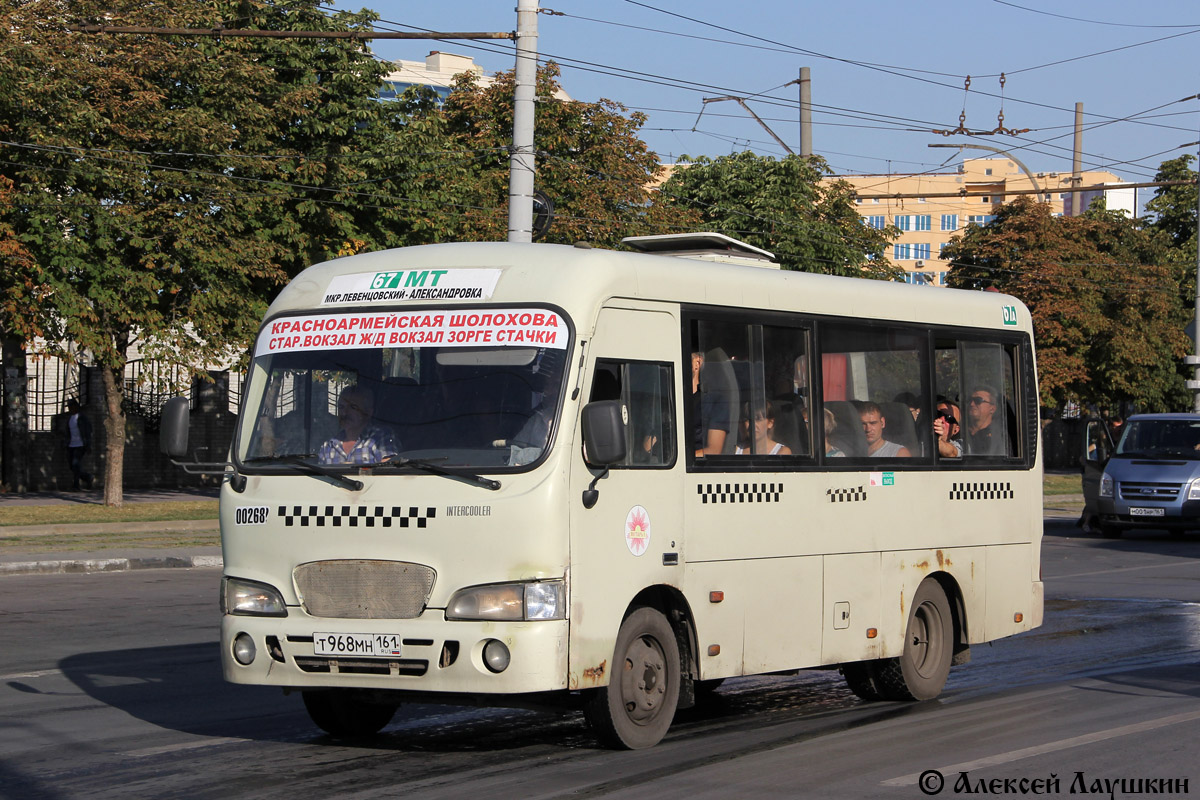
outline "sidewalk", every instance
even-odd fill
[[[222,568],[220,546],[154,547],[116,546],[108,549],[58,552],[41,552],[34,546],[0,547],[0,577],[16,575],[120,571],[137,569],[186,568]],[[39,536],[88,535],[110,533],[115,537],[125,534],[144,532],[189,534],[204,533],[215,534],[219,529],[219,521],[215,519],[181,520],[11,526],[0,525],[0,537],[19,537],[36,540]],[[102,490],[76,492],[62,491],[25,493],[0,493],[0,522],[6,508],[37,505],[103,504]],[[214,488],[128,490],[124,492],[125,504],[216,499],[220,490]]]

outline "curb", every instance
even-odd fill
[[[188,556],[134,557],[46,560],[0,563],[0,576],[34,574],[71,574],[171,568],[223,568],[223,558],[218,555],[194,555]]]

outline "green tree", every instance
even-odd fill
[[[1169,245],[1163,236],[1122,215],[1095,208],[1078,217],[1052,217],[1048,206],[1024,198],[1003,206],[988,226],[972,225],[951,240],[943,255],[953,263],[947,282],[957,288],[998,290],[1018,297],[1032,310],[1038,354],[1041,404],[1058,408],[1072,400],[1113,410],[1129,403],[1148,411],[1179,408],[1186,399],[1179,363],[1188,346],[1183,330],[1185,310],[1179,300],[1180,269],[1168,259]]]
[[[1153,216],[1151,227],[1169,236],[1175,248],[1174,257],[1194,265],[1196,256],[1197,216],[1197,172],[1188,166],[1195,158],[1189,154],[1162,163],[1155,177],[1156,182],[1176,181],[1181,180],[1190,182],[1185,184],[1158,187],[1153,198],[1146,204],[1146,208]]]
[[[685,230],[696,223],[696,215],[688,210],[651,204],[651,185],[661,176],[661,163],[637,134],[647,118],[641,113],[628,114],[623,106],[605,98],[593,103],[559,99],[558,66],[552,62],[539,69],[535,121],[537,153],[535,187],[554,203],[554,220],[543,241],[567,243],[583,240],[614,248],[624,236]],[[443,207],[442,228],[426,232],[440,240],[504,240],[507,235],[507,196],[513,120],[514,73],[500,73],[489,86],[482,86],[470,76],[460,76],[440,113],[451,151],[470,161],[449,182],[457,181],[455,196]],[[410,114],[408,118],[429,123],[430,115]]]
[[[885,248],[898,233],[894,228],[877,230],[866,227],[854,206],[852,186],[843,181],[822,182],[830,170],[820,157],[789,156],[780,160],[745,151],[731,156],[684,158],[661,190],[662,204],[699,211],[701,221],[698,229],[723,233],[774,253],[785,269],[849,276],[894,279],[901,273],[886,259]]]
[[[89,351],[103,375],[106,431],[105,501],[121,504],[125,425],[123,372],[133,346],[145,357],[190,365],[215,363],[245,348],[272,293],[307,260],[394,237],[385,222],[373,223],[360,194],[345,184],[377,176],[368,157],[356,160],[351,151],[359,135],[372,144],[387,137],[376,121],[396,112],[373,101],[379,69],[358,43],[319,44],[304,51],[293,41],[73,34],[68,27],[97,18],[114,24],[209,28],[245,13],[251,5],[182,0],[168,6],[118,2],[36,0],[5,3],[0,12],[0,136],[5,141],[2,174],[14,187],[0,214],[38,266],[23,280],[4,279],[3,291],[24,296],[25,302],[0,305],[7,331],[44,331],[50,349],[70,357],[69,342]],[[300,2],[266,20],[242,18],[240,23],[344,29],[367,26],[369,15],[315,13],[316,2]]]

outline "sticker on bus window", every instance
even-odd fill
[[[895,482],[895,476],[894,472],[872,472],[869,477],[869,486],[893,486]]]
[[[501,273],[500,269],[411,269],[360,273],[336,276],[330,282],[323,297],[322,305],[337,305],[420,300],[485,300],[491,298]]]
[[[540,308],[485,308],[480,310],[385,311],[352,313],[325,313],[275,318],[263,326],[255,350],[255,357],[304,350],[434,346],[439,347],[539,347],[565,350],[569,334],[566,323],[556,312]]]
[[[640,556],[645,553],[649,545],[651,537],[651,525],[648,513],[642,506],[638,505],[629,510],[625,523],[625,541],[630,552],[635,556]]]

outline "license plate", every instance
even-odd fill
[[[1140,517],[1160,517],[1164,516],[1164,508],[1154,508],[1132,507],[1130,511],[1131,516]]]
[[[317,632],[313,634],[314,654],[321,656],[352,656],[389,657],[401,655],[401,636],[394,634],[366,634]]]

